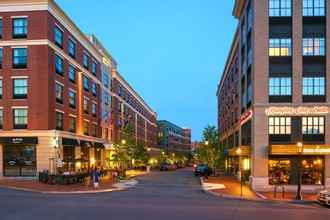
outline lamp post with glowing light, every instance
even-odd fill
[[[240,159],[239,158],[242,152],[242,150],[238,147],[237,151],[236,149],[236,153],[238,156],[239,164],[240,176],[241,188],[241,192],[240,190],[241,194],[241,198],[242,196],[242,182],[243,184],[242,175],[242,164],[240,163]]]
[[[296,199],[298,200],[302,200],[301,187],[301,154],[303,150],[303,147],[301,142],[297,142],[296,151],[297,149],[298,157],[298,187]]]

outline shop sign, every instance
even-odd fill
[[[274,107],[270,107],[265,110],[266,115],[321,115],[328,114],[329,112],[329,108],[324,106],[305,107],[304,106],[294,107],[286,107],[288,106],[282,107],[276,107],[272,106]]]
[[[15,145],[22,144],[38,144],[38,138],[36,137],[1,137],[0,140],[0,144],[6,144],[10,145],[11,144]]]
[[[304,148],[303,151],[303,153],[315,153],[326,154],[330,153],[330,148]]]
[[[252,116],[252,110],[249,110],[249,111],[245,113],[245,114],[240,117],[240,123],[241,125],[248,121]]]
[[[62,159],[59,158],[57,161],[57,167],[62,167]]]

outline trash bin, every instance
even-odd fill
[[[99,174],[96,170],[94,173],[94,188],[98,188],[98,184]]]
[[[150,166],[147,166],[146,172],[150,172]]]

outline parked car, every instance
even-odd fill
[[[330,190],[322,190],[318,192],[317,196],[317,200],[322,203],[330,206]]]
[[[205,176],[206,173],[208,176],[212,174],[212,170],[211,167],[207,166],[199,166],[195,169],[194,174],[196,176]]]
[[[170,164],[164,163],[163,162],[160,166],[160,171],[167,171],[171,170],[171,168]]]

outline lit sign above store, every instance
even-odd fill
[[[323,154],[322,153],[326,154],[330,153],[330,148],[322,148],[316,147],[318,148],[305,148],[303,149],[303,153],[319,153]]]
[[[241,116],[240,121],[240,123],[241,125],[248,121],[252,116],[252,110],[249,110],[249,111],[245,113],[245,114]]]
[[[266,115],[319,115],[328,114],[329,112],[329,108],[324,106],[320,106],[308,107],[298,106],[300,107],[270,107],[265,110]]]

